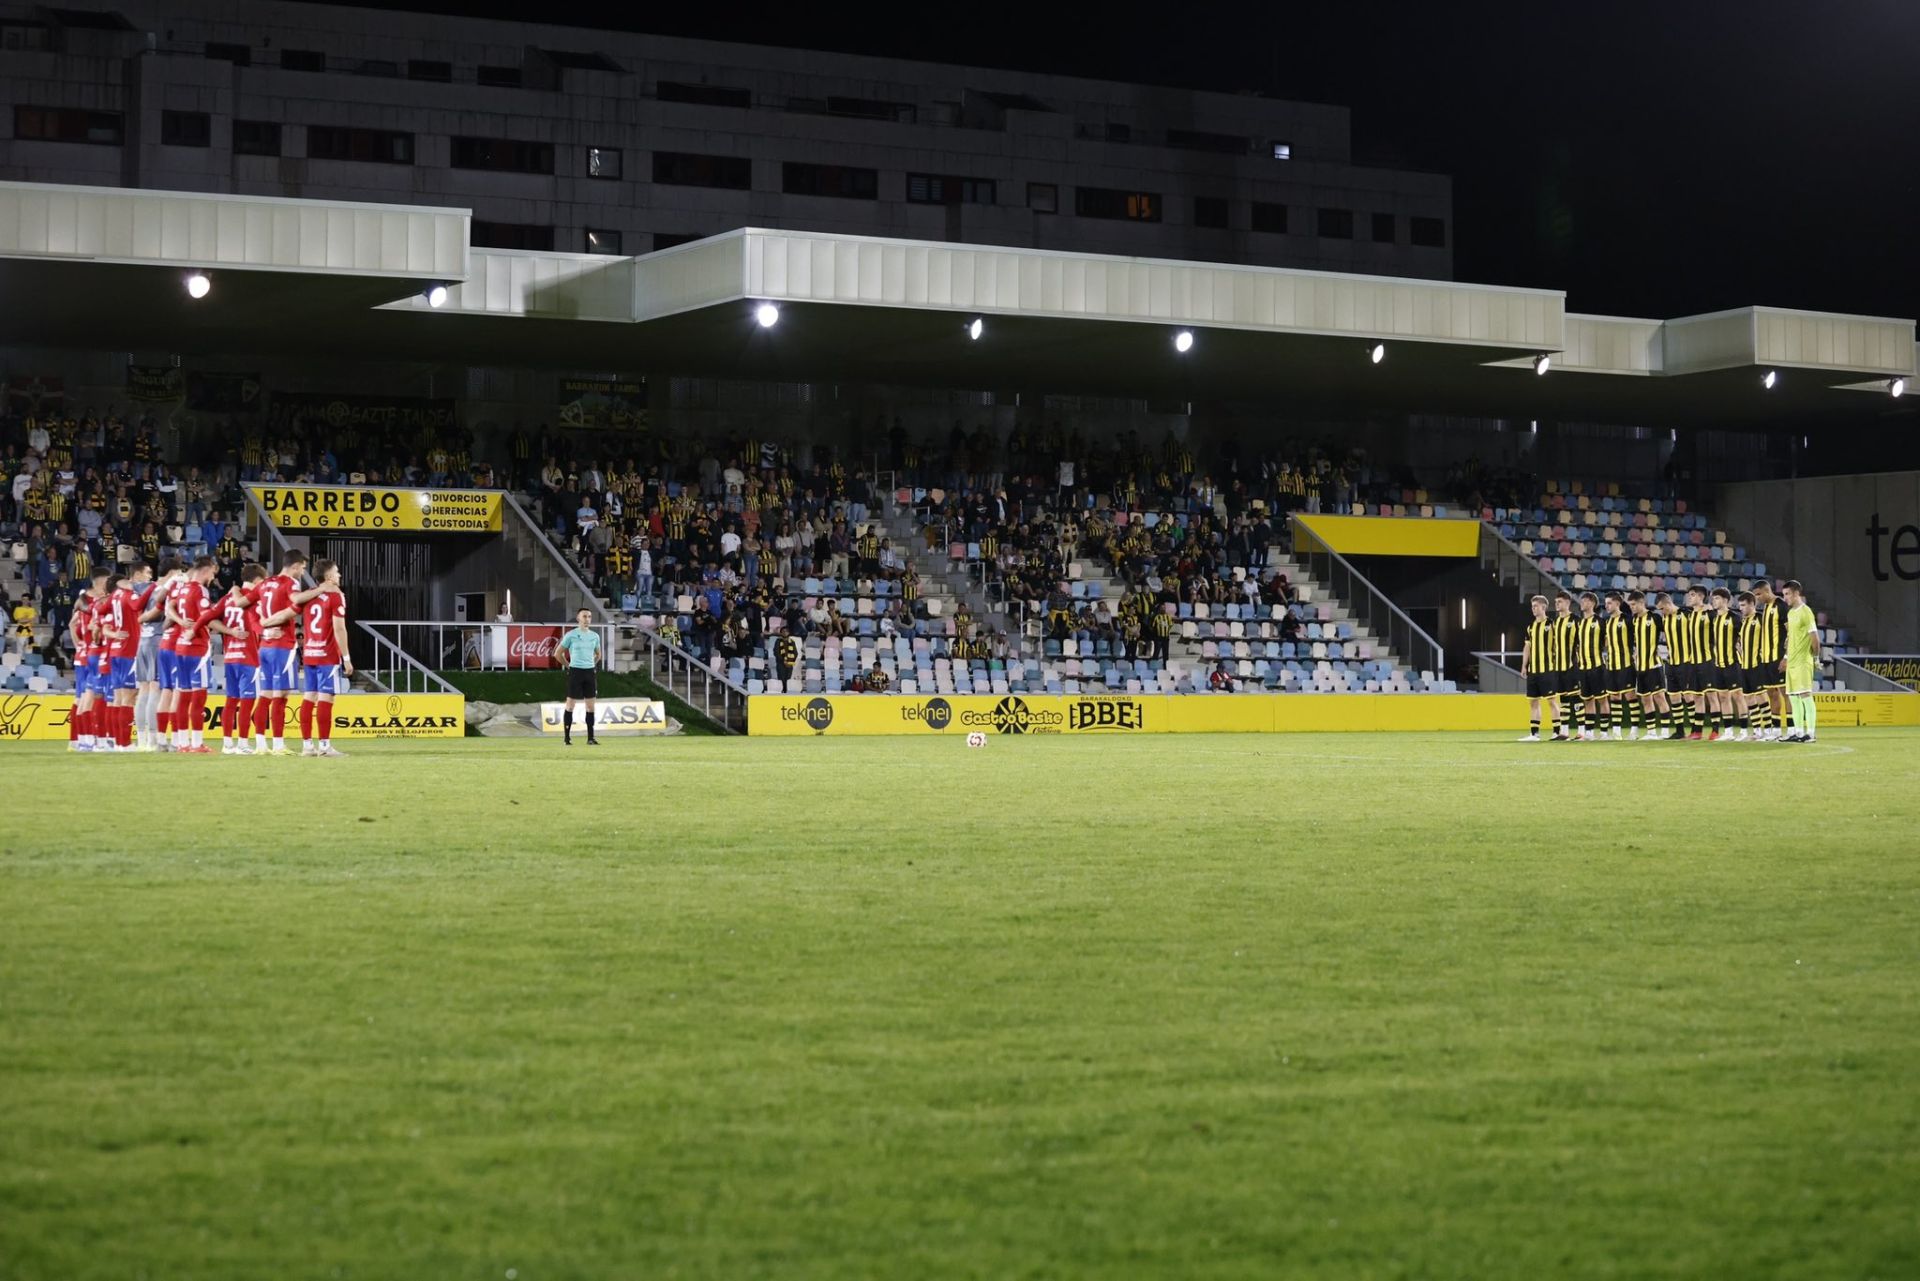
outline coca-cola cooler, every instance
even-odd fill
[[[506,624],[493,626],[490,630],[496,635],[500,650],[500,665],[510,670],[551,669],[557,667],[556,648],[563,629],[557,626]]]

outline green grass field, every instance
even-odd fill
[[[675,739],[572,748],[529,739],[356,746],[338,761],[70,757],[51,745],[7,745],[0,771],[0,1277],[39,1278],[1273,1278],[1913,1278],[1920,1258],[1920,731],[1831,729],[1820,745],[1514,744],[1508,736],[1326,736],[957,740]]]

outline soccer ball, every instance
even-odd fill
[[[967,734],[966,745],[971,748],[980,748],[985,746],[987,739],[983,732],[976,731]]]

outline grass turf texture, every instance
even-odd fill
[[[0,1272],[9,1278],[596,1277],[1910,1277],[1920,1273],[1919,733],[1839,730],[1816,747],[1690,744],[1521,745],[1479,736],[1326,736],[957,740],[615,740],[596,750],[523,740],[346,746],[345,761],[71,757],[39,744],[4,748],[12,818],[0,839]]]

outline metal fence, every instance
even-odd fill
[[[1519,598],[1524,599],[1536,594],[1552,597],[1560,588],[1558,581],[1542,569],[1514,543],[1506,538],[1490,522],[1480,522],[1479,558],[1483,567],[1490,570],[1499,584],[1516,588]]]
[[[710,666],[685,649],[664,641],[652,632],[634,628],[632,632],[644,652],[650,679],[727,731],[744,734],[747,729],[747,688],[713,671]]]
[[[1521,694],[1525,692],[1525,680],[1517,665],[1522,656],[1519,652],[1500,650],[1496,651],[1475,651],[1472,655],[1478,665],[1477,682],[1479,692],[1493,694]]]
[[[1445,673],[1444,648],[1299,518],[1292,518],[1293,557],[1316,580],[1329,587],[1404,664],[1415,670],[1431,671],[1437,679]]]

